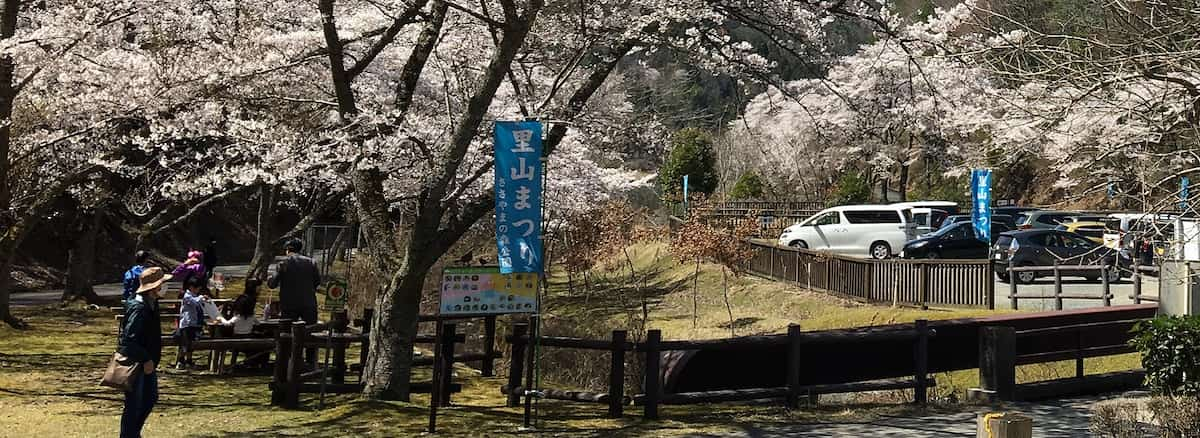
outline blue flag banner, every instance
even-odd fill
[[[535,121],[496,122],[494,127],[496,226],[499,268],[502,274],[521,273],[541,273],[543,269],[541,234],[542,157],[542,124]]]
[[[990,169],[973,169],[971,174],[972,218],[976,239],[991,242],[991,194],[992,172]]]
[[[1180,187],[1181,185],[1180,194],[1180,211],[1187,211],[1189,203],[1188,202],[1190,181],[1188,177],[1181,177]]]

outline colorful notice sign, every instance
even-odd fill
[[[340,280],[332,280],[326,285],[324,306],[327,311],[339,311],[344,310],[348,297],[348,292],[346,283]]]
[[[537,310],[538,274],[524,273],[501,274],[499,267],[463,267],[445,268],[443,275],[440,294],[440,314],[468,314],[489,313],[493,314],[516,313],[531,313]]]

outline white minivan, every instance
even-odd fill
[[[780,245],[817,250],[826,250],[834,253],[853,256],[866,256],[877,259],[884,259],[898,254],[906,242],[916,237],[916,227],[912,224],[910,209],[890,205],[856,205],[835,207],[824,210],[798,224],[790,226],[784,230],[778,241]]]

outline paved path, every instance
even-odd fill
[[[977,416],[982,413],[997,411],[986,407],[973,407],[960,412],[946,413],[933,413],[909,417],[886,417],[865,423],[841,424],[823,423],[813,424],[746,426],[739,432],[716,435],[693,435],[699,437],[763,437],[786,436],[819,437],[896,437],[900,438],[917,437],[975,437]],[[1090,409],[1097,402],[1123,396],[1143,395],[1136,393],[1067,399],[1040,403],[1018,403],[1007,406],[1003,412],[1018,412],[1032,417],[1034,428],[1033,435],[1040,438],[1079,437],[1089,436]]]
[[[36,306],[52,304],[60,302],[64,289],[50,289],[39,291],[13,293],[9,299],[12,306]],[[123,287],[121,283],[111,283],[96,284],[92,287],[100,297],[118,297],[122,295]],[[244,276],[249,269],[249,265],[231,265],[229,266],[220,266],[215,270],[227,276]]]
[[[1045,299],[1019,299],[1019,310],[1054,310],[1054,283],[1053,278],[1040,278],[1032,284],[1018,284],[1018,294],[1035,294],[1051,298]],[[1103,288],[1102,284],[1098,281],[1087,281],[1080,278],[1066,277],[1063,280],[1063,294],[1088,294],[1099,296]],[[1131,298],[1134,287],[1131,279],[1124,279],[1110,285],[1110,290],[1113,296],[1112,305],[1134,304]],[[1002,309],[1011,309],[1009,297],[1010,285],[997,280],[994,287],[996,298],[996,307]],[[1098,299],[1064,299],[1064,309],[1070,309],[1103,306],[1103,301]],[[1158,296],[1158,277],[1144,276],[1142,282],[1142,291],[1143,295]]]

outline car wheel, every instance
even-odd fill
[[[930,259],[939,259],[941,258],[940,254],[936,251],[931,251],[927,253],[925,258]]]
[[[1032,284],[1036,280],[1037,276],[1036,272],[1030,271],[1021,271],[1016,273],[1016,279],[1018,283],[1027,284]],[[1024,265],[1018,265],[1022,267],[1031,266],[1026,264]]]
[[[889,245],[885,242],[875,242],[870,246],[869,250],[870,256],[874,259],[879,260],[888,259],[891,255],[891,249]]]
[[[790,243],[790,247],[801,249],[808,249],[808,246],[806,242],[801,240],[797,240]]]
[[[997,278],[1002,282],[1007,283],[1011,280],[1010,279],[1009,275],[1001,273],[996,273]]]

